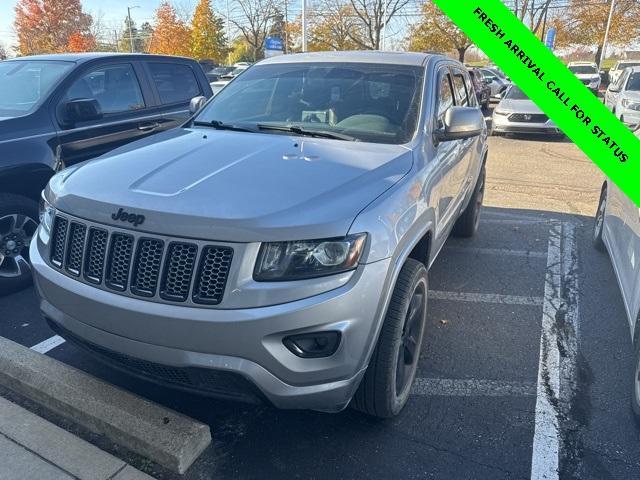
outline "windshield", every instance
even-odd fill
[[[35,109],[68,70],[72,68],[73,63],[56,61],[5,61],[0,63],[0,117],[16,117],[28,114]]]
[[[596,68],[592,66],[586,65],[576,65],[574,66],[568,66],[569,70],[576,74],[597,74],[598,72]]]
[[[623,62],[625,63],[620,63],[617,65],[616,66],[615,70],[622,70],[626,68],[640,66],[640,62]]]
[[[631,74],[627,83],[626,88],[627,91],[640,91],[640,72],[636,72]]]
[[[515,100],[528,100],[528,98],[525,94],[520,88],[514,86],[510,88],[505,97],[506,99]]]
[[[293,126],[338,134],[344,134],[362,141],[398,144],[408,142],[413,136],[416,129],[422,88],[423,68],[414,66],[353,63],[294,63],[290,64],[265,65],[252,67],[219,92],[195,119],[199,122],[214,122],[257,128],[261,125],[282,126]]]

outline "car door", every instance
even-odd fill
[[[61,97],[57,103],[54,114],[59,127],[58,137],[60,158],[65,166],[99,156],[113,149],[150,134],[155,130],[154,124],[149,122],[145,117],[150,99],[148,95],[143,93],[137,72],[133,62],[117,62],[95,64],[79,73],[64,89]],[[63,122],[61,111],[66,101],[91,98],[96,101],[101,111],[101,117],[94,120],[68,125]]]
[[[628,196],[618,189],[619,196],[620,194],[623,219],[623,226],[624,230],[619,241],[619,250],[618,255],[619,259],[618,270],[621,285],[624,292],[624,296],[631,323],[635,322],[638,308],[638,299],[640,263],[640,210]]]
[[[198,76],[194,70],[194,64],[164,59],[153,60],[149,59],[143,62],[155,99],[156,106],[150,109],[150,113],[155,115],[154,121],[158,123],[157,130],[165,130],[179,126],[190,116],[189,105],[192,98],[199,96],[212,96],[204,91],[204,87],[198,80]]]
[[[472,164],[474,148],[479,137],[472,137],[465,139],[459,140],[458,158],[454,172],[452,187],[454,196],[454,202],[456,206],[460,205],[466,197],[467,193],[471,187],[472,179],[473,175],[470,175],[470,169]],[[466,107],[477,107],[477,101],[467,74],[462,69],[452,66],[451,71],[456,101],[456,105]]]
[[[435,154],[434,158],[436,175],[439,180],[432,190],[436,213],[436,234],[437,240],[446,237],[448,232],[447,228],[456,212],[454,201],[456,194],[455,179],[460,160],[461,140],[439,142],[435,147]],[[437,77],[438,92],[436,99],[434,126],[435,130],[444,128],[444,120],[447,110],[457,103],[450,71],[448,66],[443,66],[438,70]]]

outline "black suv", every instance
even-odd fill
[[[212,91],[200,65],[189,58],[137,54],[92,53],[88,54],[64,54],[33,56],[0,62],[0,295],[24,287],[30,282],[31,274],[28,259],[28,244],[37,227],[39,195],[50,177],[57,171],[67,166],[96,157],[127,143],[179,125],[190,116],[189,107],[192,97],[212,97]]]

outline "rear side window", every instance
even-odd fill
[[[145,107],[139,84],[133,68],[130,64],[117,64],[99,67],[84,74],[71,85],[65,96],[65,100],[84,99],[95,99],[99,104],[103,113],[118,113],[141,109]]]
[[[467,85],[465,81],[463,73],[459,70],[455,69],[453,72],[453,76],[454,88],[456,90],[457,94],[458,101],[460,106],[469,106],[470,104],[468,90]]]
[[[199,86],[193,70],[188,65],[168,63],[160,63],[150,62],[148,65],[152,79],[157,89],[162,104],[169,104],[187,102],[192,98],[201,94]]]

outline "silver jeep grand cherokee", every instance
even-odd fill
[[[475,234],[483,195],[487,152],[485,124],[464,65],[443,56],[413,53],[345,52],[290,55],[264,60],[246,71],[200,109],[185,126],[127,145],[92,162],[64,170],[54,177],[42,194],[41,225],[30,249],[43,314],[55,331],[118,368],[161,383],[214,396],[248,400],[265,399],[278,407],[339,411],[349,405],[374,416],[389,417],[398,414],[407,401],[416,372],[427,312],[427,271],[452,230],[463,237]]]

